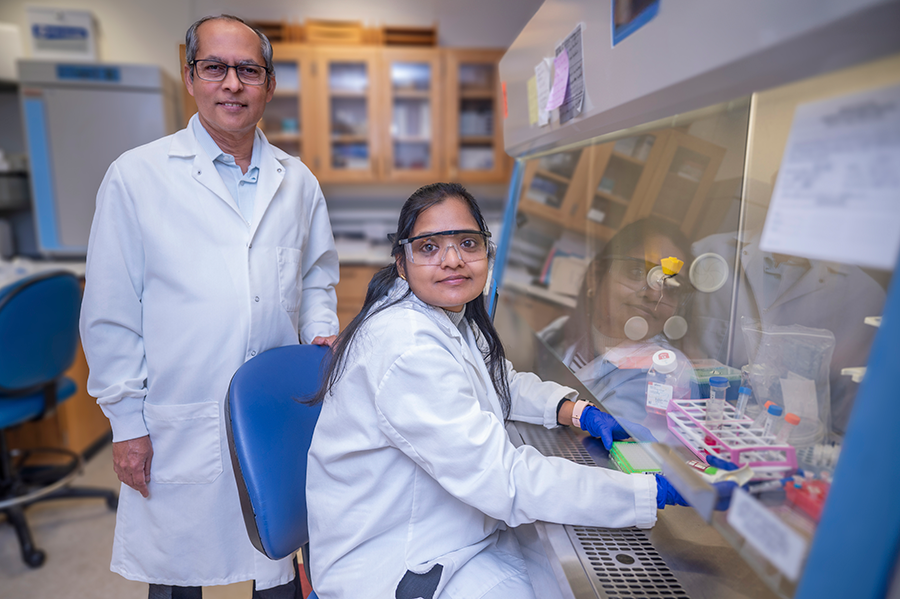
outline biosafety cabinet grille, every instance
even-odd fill
[[[645,598],[668,599],[689,599],[688,595],[650,542],[646,532],[637,528],[611,529],[566,525],[565,529],[598,596],[610,599],[632,599]],[[517,427],[525,442],[539,450],[543,455],[562,457],[583,465],[598,466],[576,435],[568,428],[547,429],[539,426],[522,426]]]

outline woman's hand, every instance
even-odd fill
[[[589,406],[584,409],[580,418],[581,428],[593,436],[601,439],[604,446],[607,450],[611,449],[613,442],[632,438],[644,442],[651,442],[656,441],[649,429],[639,424],[624,420],[627,430],[612,416],[593,406]]]

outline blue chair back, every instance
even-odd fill
[[[308,452],[320,407],[301,403],[318,389],[330,350],[326,347],[311,345],[297,345],[270,349],[251,359],[238,369],[230,384],[225,406],[227,435],[246,527],[254,547],[272,559],[280,559],[293,554],[309,541],[305,490]]]
[[[81,300],[81,288],[79,280],[69,272],[51,271],[26,277],[0,289],[0,395],[19,395],[36,392],[49,383],[60,378],[73,362],[78,346],[78,323]]]

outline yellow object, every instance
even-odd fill
[[[661,266],[664,274],[668,276],[673,276],[678,274],[684,264],[684,262],[675,257],[670,257],[661,260]]]

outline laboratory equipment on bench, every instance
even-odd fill
[[[726,393],[729,386],[727,378],[721,377],[712,377],[709,379],[710,387],[710,393],[707,405],[706,419],[709,424],[710,428],[718,428],[720,423],[724,416],[724,409],[726,402]]]
[[[740,419],[744,416],[749,399],[752,392],[750,388],[743,386],[739,387],[739,393],[737,403],[735,409],[735,416]]]
[[[18,64],[19,92],[31,173],[32,214],[36,231],[37,252],[44,256],[79,257],[86,254],[97,191],[110,164],[123,152],[174,132],[177,127],[177,97],[174,83],[159,67],[144,65],[90,64],[20,60]]]
[[[779,405],[770,405],[767,410],[763,428],[763,436],[774,436],[777,432],[780,423],[783,410]]]
[[[786,413],[782,425],[776,436],[776,443],[781,444],[787,443],[791,433],[800,422],[801,418],[797,415],[792,413]]]
[[[767,480],[785,477],[797,469],[796,449],[788,444],[776,444],[774,436],[768,436],[748,418],[737,418],[731,405],[726,403],[724,407],[724,418],[714,430],[706,420],[707,400],[688,399],[684,400],[673,399],[669,404],[667,415],[669,431],[677,438],[698,458],[703,461],[711,455],[727,460],[739,466],[749,465],[753,472],[753,480]]]
[[[668,407],[669,402],[674,398],[684,398],[690,396],[690,384],[685,361],[680,363],[675,352],[671,350],[661,350],[654,353],[652,357],[652,365],[647,374],[646,405],[647,411],[664,415]]]

